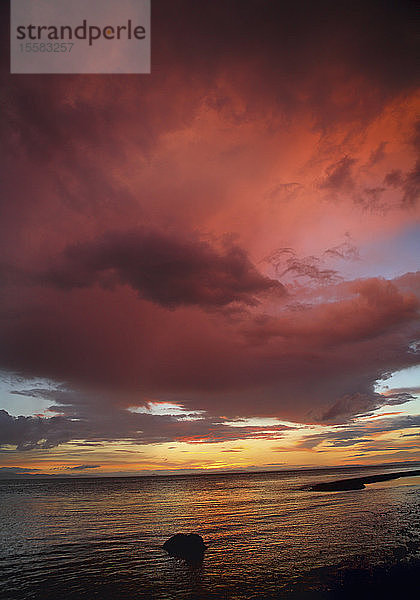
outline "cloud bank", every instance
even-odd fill
[[[226,3],[163,0],[154,7],[154,41],[151,76],[91,76],[10,77],[8,64],[1,64],[2,100],[1,128],[3,144],[0,237],[0,369],[21,381],[35,377],[50,380],[54,395],[45,390],[28,397],[50,399],[54,416],[17,417],[0,412],[1,443],[22,449],[46,449],[73,440],[131,440],[148,443],[177,440],[210,441],[281,435],[281,430],[226,426],[223,420],[268,415],[301,423],[343,423],[381,406],[402,404],[411,398],[410,391],[378,394],[375,383],[395,371],[419,364],[420,274],[406,268],[418,251],[412,233],[419,219],[418,186],[419,136],[412,3],[307,2],[289,3],[230,0]],[[202,415],[196,419],[133,413],[151,401],[171,402]],[[377,248],[393,248],[387,265]],[[2,20],[3,40],[7,40],[6,18]]]

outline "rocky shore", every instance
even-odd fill
[[[359,490],[364,489],[366,484],[374,483],[391,480],[403,477],[420,476],[420,469],[415,470],[405,471],[362,477],[338,480],[329,482],[317,483],[310,487],[310,491],[336,491]]]

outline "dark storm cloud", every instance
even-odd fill
[[[375,444],[375,440],[369,439],[372,434],[389,433],[395,432],[401,430],[420,427],[420,415],[415,416],[401,416],[381,419],[373,425],[372,422],[354,423],[347,425],[338,426],[335,430],[323,433],[305,436],[303,440],[298,443],[298,448],[311,449],[316,447],[323,442],[327,442],[331,447],[345,447],[361,443],[366,445]],[[408,436],[417,435],[419,434],[406,434]]]
[[[155,415],[123,409],[105,402],[106,398],[77,393],[71,390],[28,390],[26,394],[55,400],[56,404],[50,408],[61,416],[15,417],[0,409],[0,446],[15,446],[19,451],[51,448],[73,440],[79,440],[85,443],[94,443],[121,440],[138,444],[163,443],[175,441],[193,443],[215,443],[247,439],[279,439],[289,427],[284,425],[252,426],[238,424],[234,426],[224,424],[222,420],[205,416],[190,418],[187,414],[178,416],[164,415]],[[83,465],[71,468],[78,470],[95,467]],[[97,405],[98,400],[103,403],[101,407]]]
[[[414,167],[406,176],[402,186],[403,196],[401,201],[403,206],[411,206],[415,205],[418,201],[420,197],[420,160],[416,162]]]
[[[345,294],[345,298],[334,302],[325,301],[315,304],[292,319],[288,314],[281,313],[278,317],[270,316],[258,317],[244,326],[243,333],[256,341],[274,338],[288,338],[303,344],[307,348],[311,342],[319,349],[333,345],[339,347],[348,342],[358,342],[377,339],[388,333],[392,333],[393,327],[400,325],[403,329],[404,323],[418,325],[420,301],[414,293],[401,293],[396,279],[392,282],[381,278],[369,278],[339,284],[336,289],[341,295]],[[327,326],[334,322],[334,327]],[[420,278],[420,272],[416,278]]]
[[[391,406],[403,404],[416,398],[409,393],[400,393],[396,392],[385,396],[381,394],[373,392],[367,394],[359,393],[347,395],[341,398],[331,406],[326,412],[322,414],[321,421],[326,423],[335,421],[346,416],[351,417],[352,414],[362,414],[368,412],[385,404]]]
[[[401,170],[398,169],[388,172],[384,178],[384,183],[389,186],[392,187],[401,187],[403,184],[404,180],[403,175]]]
[[[48,418],[25,416],[14,417],[10,415],[4,410],[0,410],[0,446],[7,445],[16,445],[18,450],[29,450],[35,448],[50,448],[68,441],[74,436],[75,429],[74,422],[60,416]]]
[[[392,188],[400,189],[402,194],[400,202],[403,207],[411,207],[418,203],[420,196],[420,160],[415,163],[415,165],[412,170],[405,174],[400,170],[395,170],[388,172],[384,179],[384,183],[388,186]]]
[[[398,388],[393,388],[391,392],[392,396],[399,395],[403,396],[405,395],[409,396],[416,395],[420,395],[420,386],[414,386],[410,387]]]
[[[35,473],[39,471],[40,470],[35,468],[15,467],[0,467],[0,476],[4,475],[13,474],[11,475],[18,474],[24,474]]]
[[[361,172],[368,167],[373,167],[383,160],[385,156],[384,148],[387,142],[381,142],[377,148],[372,152],[367,164],[357,170],[356,168],[357,160],[347,155],[338,161],[331,164],[326,168],[324,177],[319,184],[319,188],[327,190],[333,194],[334,198],[346,193],[355,202],[360,204],[369,210],[385,212],[396,205],[395,199],[383,197],[389,190],[400,190],[400,196],[398,201],[400,208],[409,209],[417,204],[420,197],[420,158],[417,159],[411,169],[405,172],[400,169],[394,169],[390,171],[383,177],[383,181],[372,187],[362,187],[358,182]],[[414,128],[414,132],[406,141],[416,152],[416,156],[420,157],[420,151],[418,124]]]
[[[320,126],[328,126],[331,122],[350,117],[363,117],[377,109],[378,104],[391,95],[413,87],[413,75],[416,71],[414,55],[416,34],[413,15],[414,5],[408,2],[395,3],[349,1],[339,2],[325,1],[317,2],[301,1],[290,3],[233,0],[222,5],[209,0],[204,0],[199,8],[188,2],[158,4],[158,15],[164,31],[157,31],[155,37],[167,40],[179,35],[173,57],[179,64],[186,64],[193,70],[204,66],[210,77],[214,69],[229,70],[233,64],[246,63],[249,87],[258,91],[249,98],[247,113],[251,114],[258,102],[258,97],[270,97],[290,110],[301,105],[303,100],[296,92],[300,85],[308,91],[308,99]],[[358,73],[358,86],[340,103],[331,92],[339,81],[343,82],[350,73]],[[371,93],[365,95],[359,77],[372,84]],[[173,22],[178,22],[177,32],[169,30]],[[177,17],[180,13],[184,15],[182,25]],[[308,72],[313,75],[307,82]]]
[[[418,203],[420,196],[420,121],[416,121],[414,131],[409,141],[416,152],[417,159],[412,169],[405,173],[400,169],[395,169],[387,173],[384,178],[384,184],[390,188],[400,189],[402,193],[400,202],[402,207],[410,208],[414,206]]]
[[[320,127],[328,127],[337,121],[372,117],[385,101],[413,88],[413,75],[416,71],[416,32],[413,3],[405,1],[384,3],[379,1],[263,2],[256,0],[230,0],[221,4],[212,0],[202,0],[199,5],[191,0],[158,0],[153,9],[154,38],[151,76],[138,78],[102,76],[100,81],[88,76],[50,76],[41,81],[35,77],[10,77],[7,61],[8,18],[3,14],[3,77],[7,78],[3,116],[7,117],[7,126],[39,163],[58,154],[75,164],[72,155],[81,140],[94,151],[97,139],[115,141],[117,127],[103,127],[108,123],[124,123],[141,148],[149,150],[156,142],[160,131],[173,129],[202,102],[203,90],[213,90],[213,97],[219,108],[234,118],[235,114],[226,95],[217,93],[217,80],[224,73],[248,99],[241,119],[249,119],[264,107],[292,112],[308,105]],[[347,81],[356,76],[354,93],[340,98],[331,93]],[[91,172],[88,164],[85,173],[86,186],[99,191],[101,178]],[[88,101],[88,91],[93,85],[104,92],[93,107]],[[115,97],[130,110],[115,112]],[[162,93],[170,96],[163,112],[161,102]],[[132,128],[133,115],[142,115],[141,121],[137,118]],[[7,13],[6,3],[2,3],[2,12]]]
[[[255,306],[259,294],[271,291],[280,296],[285,294],[284,287],[277,281],[264,276],[257,271],[243,250],[235,245],[227,245],[219,252],[207,242],[179,237],[151,230],[140,229],[135,231],[109,232],[93,242],[71,246],[65,250],[61,262],[45,275],[45,283],[64,289],[88,287],[98,282],[108,288],[116,283],[129,285],[144,298],[165,307],[173,308],[182,305],[196,305],[208,308],[225,306],[234,302]]]
[[[43,293],[41,308],[35,311],[32,304],[12,296],[16,318],[0,322],[2,337],[1,355],[3,364],[24,376],[41,376],[68,383],[70,387],[98,389],[97,394],[61,392],[50,397],[60,413],[66,405],[65,416],[76,421],[58,422],[63,439],[94,439],[93,431],[83,432],[85,418],[90,423],[102,418],[98,438],[102,440],[107,422],[108,440],[139,436],[134,431],[142,430],[149,441],[175,438],[173,431],[165,438],[165,420],[153,420],[119,411],[127,407],[146,405],[149,398],[179,404],[188,411],[203,410],[217,421],[217,416],[278,416],[302,422],[343,422],[355,414],[365,413],[379,406],[407,401],[410,397],[403,391],[391,395],[374,393],[375,381],[394,371],[419,363],[413,344],[420,336],[417,293],[419,274],[410,274],[392,282],[378,278],[342,283],[330,290],[332,296],[300,311],[284,309],[270,315],[263,313],[234,322],[227,322],[223,314],[188,308],[169,311],[153,303],[141,301],[130,289],[116,293],[100,289]],[[25,427],[47,425],[24,419]],[[35,397],[48,398],[47,393],[34,390]],[[10,421],[9,425],[16,432],[17,423]],[[155,424],[163,430],[152,434]],[[173,429],[181,427],[178,419]],[[186,430],[185,437],[194,435]]]
[[[94,469],[100,468],[101,465],[82,464],[82,465],[73,466],[71,467],[67,467],[68,470],[79,471],[81,470]]]
[[[359,449],[361,453],[356,455],[352,455],[352,457],[368,457],[370,453],[374,454],[379,452],[381,457],[393,456],[392,454],[388,455],[384,455],[383,452],[390,451],[395,452],[395,457],[400,454],[406,453],[407,451],[414,450],[418,450],[418,445],[399,445],[398,443],[388,442],[384,442],[382,443],[369,443]],[[409,453],[405,454],[408,458]]]
[[[337,162],[326,168],[326,175],[320,185],[321,188],[334,191],[336,192],[352,190],[355,186],[355,182],[353,176],[353,168],[357,160],[349,156],[345,156]]]
[[[356,168],[357,160],[349,156],[345,156],[340,160],[329,165],[325,170],[325,175],[318,184],[319,189],[328,191],[327,199],[344,201],[348,199],[361,206],[368,211],[384,214],[389,210],[398,206],[398,201],[386,194],[393,189],[400,189],[402,193],[399,202],[399,208],[408,208],[416,204],[419,192],[419,179],[417,166],[411,171],[405,175],[399,170],[393,170],[386,175],[383,180],[373,187],[359,184],[367,167],[372,168],[383,159],[383,149],[381,144],[372,154],[366,165]]]

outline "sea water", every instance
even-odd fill
[[[123,478],[68,478],[0,480],[0,599],[5,600],[74,600],[78,599],[149,600],[257,600],[281,598],[336,598],[371,592],[381,586],[382,592],[401,591],[419,567],[420,533],[420,477],[366,486],[364,490],[340,492],[310,492],[308,486],[317,482],[402,469],[397,468],[314,470],[278,472]],[[168,555],[162,548],[163,542],[176,532],[201,534],[208,547],[202,564],[190,564]]]

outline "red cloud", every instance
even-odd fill
[[[212,423],[219,416],[273,415],[305,422],[340,421],[385,403],[403,402],[408,396],[382,396],[374,392],[376,378],[419,362],[418,273],[388,281],[375,276],[362,280],[350,270],[344,275],[316,258],[330,248],[326,259],[347,260],[358,253],[342,244],[348,231],[358,248],[361,262],[373,239],[391,240],[412,227],[418,214],[418,133],[414,119],[418,100],[414,88],[415,56],[411,49],[412,32],[407,10],[381,3],[349,11],[335,7],[324,20],[317,3],[308,3],[305,12],[292,3],[242,3],[238,20],[238,2],[206,3],[205,10],[183,1],[157,3],[154,14],[154,44],[152,74],[144,77],[88,76],[14,77],[3,68],[3,109],[1,115],[3,149],[0,236],[2,287],[0,301],[0,368],[23,377],[45,377],[64,386],[52,401],[67,420],[49,432],[49,421],[21,421],[27,442],[37,445],[41,432],[53,443],[81,433],[71,423],[90,423],[86,436],[114,439],[133,433],[134,417],[126,424],[127,408],[155,399],[206,411]],[[150,431],[148,441],[210,435],[208,431],[165,429],[163,420],[142,422]],[[402,273],[413,242],[409,235],[406,247],[395,249],[395,265],[370,264],[370,274]],[[285,269],[273,274],[263,259],[279,247],[291,249]],[[102,413],[108,416],[97,431],[93,426]],[[6,427],[16,432],[16,422],[5,419]],[[290,308],[285,306],[285,284]]]
[[[271,291],[280,296],[286,294],[282,284],[259,273],[249,260],[245,251],[236,245],[226,243],[220,252],[207,242],[186,235],[182,237],[149,229],[142,229],[117,232],[109,232],[92,242],[67,247],[58,265],[45,274],[45,283],[63,289],[90,287],[97,282],[108,288],[118,283],[130,285],[142,297],[165,307],[174,308],[181,305],[197,305],[205,308],[222,307],[232,303],[255,305],[259,294]]]

